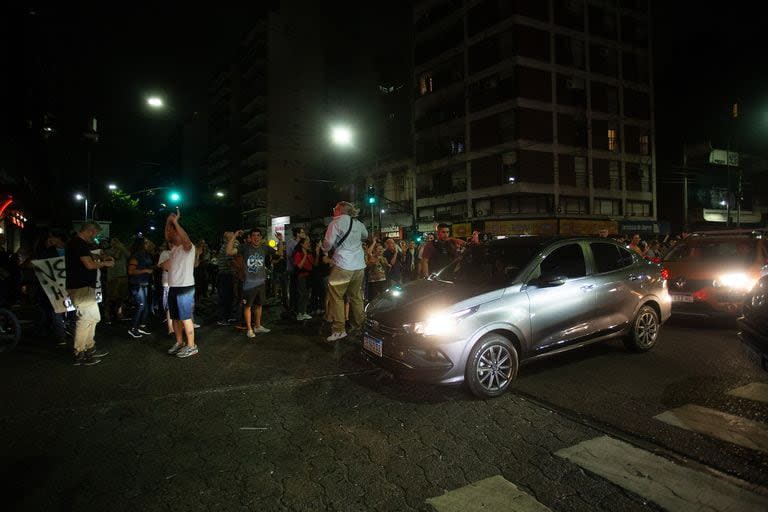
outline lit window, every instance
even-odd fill
[[[422,96],[427,94],[433,92],[433,78],[431,73],[425,73],[420,76],[419,82],[419,91]]]
[[[650,151],[649,150],[649,136],[647,135],[642,135],[639,139],[640,149],[640,153],[643,155],[648,155]]]
[[[614,152],[618,151],[618,146],[617,129],[608,129],[608,150]]]

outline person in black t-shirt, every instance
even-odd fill
[[[77,309],[77,319],[75,331],[74,344],[75,365],[89,366],[101,362],[99,358],[107,355],[107,351],[96,351],[94,337],[96,326],[100,320],[100,315],[96,295],[96,288],[97,270],[114,266],[114,260],[110,257],[93,256],[90,247],[94,238],[101,230],[100,226],[92,222],[86,222],[82,226],[78,234],[68,242],[65,252],[66,274],[66,287],[73,304]]]
[[[450,227],[446,224],[442,223],[437,226],[437,240],[427,243],[422,254],[421,265],[421,276],[426,278],[433,272],[439,271],[446,266],[458,256],[459,248],[466,243],[462,240],[450,237]]]

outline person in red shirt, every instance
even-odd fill
[[[294,250],[292,257],[297,279],[297,315],[296,319],[299,321],[312,319],[307,313],[307,309],[309,294],[309,280],[310,274],[315,264],[315,259],[310,248],[310,240],[308,237],[301,240]]]

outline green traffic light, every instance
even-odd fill
[[[181,197],[181,195],[177,192],[174,191],[169,193],[169,200],[172,202],[176,203],[180,201]]]
[[[376,200],[376,198],[374,197],[369,197],[368,199],[368,203],[371,204],[375,204]]]

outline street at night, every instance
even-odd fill
[[[75,377],[63,351],[31,341],[2,357],[2,436],[5,441],[5,480],[13,490],[9,495],[14,510],[280,510],[454,510],[461,510],[464,496],[449,494],[494,477],[503,478],[547,508],[503,508],[511,489],[488,481],[481,500],[495,510],[698,510],[706,499],[712,510],[760,510],[768,501],[768,449],[766,433],[768,375],[752,364],[743,353],[732,322],[669,321],[653,352],[631,355],[621,343],[610,342],[524,366],[510,392],[497,399],[477,400],[463,387],[439,387],[399,382],[362,362],[359,341],[324,342],[317,320],[300,324],[280,320],[271,312],[272,334],[249,341],[240,330],[207,324],[199,329],[201,357],[186,362],[164,354],[169,342],[159,334],[128,341],[119,327],[105,327],[98,334],[100,346],[111,352],[100,365]],[[702,407],[739,418],[696,422],[687,430],[656,418],[685,407]],[[566,456],[567,450],[589,442],[606,443],[603,449],[621,449],[621,458],[602,457],[597,466]],[[644,490],[610,464],[619,462],[638,475]],[[758,389],[745,398],[732,394],[746,386]],[[639,455],[660,457],[650,464]],[[447,501],[431,502],[447,493]]]
[[[768,511],[768,67],[760,65],[764,19],[748,3],[634,0],[270,0],[244,3],[50,4],[9,3],[0,8],[5,99],[0,124],[0,473],[7,490],[2,511],[101,511],[748,512]]]

